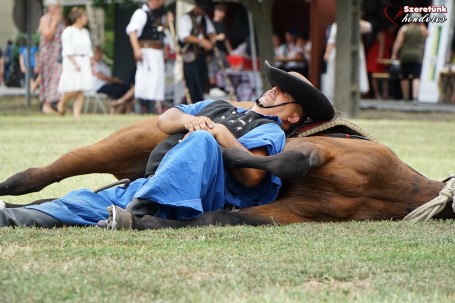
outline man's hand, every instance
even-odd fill
[[[212,134],[212,135],[221,147],[226,148],[231,147],[235,147],[247,150],[240,144],[240,143],[237,139],[229,130],[225,125],[219,123],[215,123],[213,127],[208,129],[207,131]]]
[[[213,44],[210,40],[206,39],[200,39],[198,45],[199,43],[199,46],[204,48],[204,49],[208,51],[208,50],[212,50],[213,48]]]
[[[226,38],[224,33],[221,33],[214,36],[214,41],[222,41],[226,39],[224,38]]]
[[[188,130],[188,132],[183,139],[190,135],[194,131],[199,130],[203,130],[209,132],[222,147],[231,147],[235,146],[238,147],[242,147],[236,138],[231,133],[227,128],[227,127],[222,124],[217,123],[213,123],[209,118],[205,117],[194,117],[197,118],[204,118],[208,120],[200,119],[198,120],[202,121],[200,125],[196,124],[197,130],[192,124],[192,130]]]
[[[198,130],[205,130],[207,131],[213,128],[214,128],[215,124],[210,118],[202,116],[195,116],[191,119],[190,119],[184,123],[185,129],[189,131],[187,132],[192,132]]]
[[[136,50],[134,50],[134,57],[136,61],[142,61],[143,59],[142,52],[140,48]]]
[[[122,80],[121,79],[117,77],[113,77],[112,79],[112,83],[121,84],[122,84]]]

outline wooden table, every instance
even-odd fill
[[[438,82],[438,87],[440,96],[439,98],[441,103],[454,104],[455,104],[455,69],[447,69],[445,70],[444,70],[439,73]]]

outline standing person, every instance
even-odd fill
[[[425,40],[428,35],[428,31],[424,24],[422,23],[413,22],[402,26],[399,31],[393,46],[391,59],[395,61],[398,57],[398,51],[400,51],[399,57],[400,61],[402,77],[401,83],[401,87],[404,100],[416,100],[419,90],[423,56]],[[421,18],[421,13],[413,13],[411,17],[412,19],[417,18]],[[412,91],[410,96],[409,92],[409,83],[411,78],[412,80]]]
[[[226,94],[222,89],[216,86],[216,74],[222,69],[229,68],[230,66],[226,56],[232,52],[232,46],[227,36],[227,28],[224,19],[226,15],[226,6],[223,4],[217,4],[214,8],[214,16],[212,22],[216,32],[216,35],[213,36],[213,40],[215,44],[209,67],[209,79],[211,88],[210,95],[217,96],[225,96]]]
[[[214,45],[211,39],[215,34],[215,29],[207,13],[210,9],[212,4],[211,0],[195,0],[195,7],[188,13],[183,15],[180,20],[178,28],[178,33],[179,43],[181,47],[184,75],[185,82],[190,94],[191,102],[197,102],[203,100],[203,96],[208,79],[208,69],[206,55],[207,52],[212,50]]]
[[[138,178],[126,187],[117,186],[95,193],[88,190],[76,190],[59,199],[39,205],[0,210],[0,226],[29,226],[50,227],[67,225],[92,226],[98,224],[103,227],[116,226],[114,214],[114,222],[107,222],[108,214],[105,207],[110,207],[110,211],[131,221],[133,215],[148,215],[166,219],[182,220],[195,218],[204,213],[228,207],[242,208],[271,203],[277,198],[282,182],[279,177],[265,170],[250,168],[228,168],[223,161],[222,149],[233,148],[258,156],[271,156],[282,152],[286,143],[286,132],[291,131],[293,126],[309,117],[314,121],[331,120],[334,116],[334,110],[327,98],[319,91],[313,87],[307,79],[295,72],[287,73],[272,66],[267,61],[265,67],[267,78],[273,88],[264,93],[249,110],[236,107],[231,102],[208,100],[189,105],[180,105],[166,111],[157,121],[157,127],[169,136],[151,152],[146,171],[147,178]],[[132,228],[130,224],[119,228]]]
[[[38,86],[38,84],[40,80],[38,77],[37,63],[38,49],[37,45],[35,45],[30,48],[30,68],[29,72],[30,80],[30,87],[32,94]],[[24,47],[20,47],[19,50],[19,63],[20,69],[24,77],[27,71],[28,62],[29,62],[27,54],[27,48],[26,46]]]
[[[74,98],[73,107],[73,113],[74,117],[79,118],[84,102],[84,92],[91,90],[93,83],[91,64],[91,58],[93,54],[91,43],[88,30],[84,27],[87,23],[88,19],[84,8],[73,7],[69,14],[68,18],[71,25],[66,28],[62,34],[62,55],[63,59],[62,66],[62,72],[59,83],[58,90],[63,94],[58,104],[58,112],[62,115],[64,115],[67,102]]]
[[[284,48],[284,56],[283,69],[289,71],[292,69],[294,63],[292,60],[294,57],[298,52],[297,48],[296,47],[296,35],[294,34],[294,30],[287,30],[284,34],[285,39]]]
[[[0,86],[4,85],[3,84],[4,76],[4,68],[5,64],[4,63],[5,59],[4,61],[4,56],[2,51],[0,47]]]
[[[337,24],[335,22],[331,27],[329,37],[324,55],[324,59],[327,64],[327,82],[326,86],[327,90],[327,95],[329,99],[333,99],[334,95],[335,85],[335,65],[336,43]],[[368,78],[367,74],[365,58],[365,53],[363,43],[360,42],[359,47],[359,87],[361,93],[367,93],[369,90]],[[372,26],[370,22],[364,20],[360,20],[359,25],[361,34],[370,33],[372,30]]]
[[[272,37],[272,41],[274,49],[274,56],[275,66],[280,69],[283,67],[283,63],[284,64],[282,60],[285,59],[286,47],[286,45],[281,43],[281,40],[279,35],[275,33]]]
[[[13,44],[12,40],[8,40],[7,43],[4,54],[4,78],[5,82],[6,80],[9,76],[9,72],[10,66],[13,60]]]
[[[386,66],[378,60],[389,58],[390,56],[393,43],[393,26],[381,26],[376,36],[375,40],[368,50],[367,57],[367,72],[371,74],[376,73],[382,73],[386,72]],[[376,99],[388,99],[388,85],[387,81],[383,81],[382,94],[380,93],[378,79],[376,78],[372,78],[372,83],[375,96]]]
[[[308,74],[304,56],[304,47],[306,42],[301,34],[292,34],[289,30],[285,34],[286,40],[285,57],[286,61],[284,65],[283,69],[287,71],[295,71],[305,76],[309,75]]]
[[[301,33],[297,38],[296,42],[297,46],[301,49],[302,52],[303,68],[302,74],[306,77],[310,76],[309,75],[310,66],[311,60],[311,52],[312,44],[309,35],[306,33]]]
[[[55,109],[60,97],[58,90],[58,85],[61,73],[61,55],[62,51],[61,38],[62,33],[65,27],[60,0],[45,0],[44,2],[47,12],[41,17],[38,30],[41,36],[40,40],[38,58],[38,67],[37,71],[40,75],[41,80],[39,92],[39,96],[42,112],[50,114],[57,113]]]
[[[156,112],[156,103],[164,100],[165,86],[165,78],[164,55],[163,51],[164,45],[164,27],[167,22],[173,22],[171,13],[167,15],[168,21],[164,15],[164,0],[149,0],[140,8],[135,11],[126,29],[126,31],[129,36],[134,55],[136,61],[135,92],[135,98],[139,100],[143,113],[149,113]]]

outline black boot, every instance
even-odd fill
[[[141,216],[148,215],[152,216],[155,215],[158,210],[159,206],[156,204],[148,200],[142,199],[134,199],[127,205],[126,210],[136,216]]]
[[[30,209],[21,207],[23,208],[11,208],[0,210],[0,226],[20,226],[31,227],[31,226],[47,228],[58,227],[63,227],[64,223],[45,213],[34,209]]]

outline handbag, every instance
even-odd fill
[[[187,43],[181,48],[180,55],[183,61],[183,62],[188,63],[194,62],[196,59],[196,54],[194,50],[190,45],[191,44]]]
[[[180,54],[182,58],[183,62],[188,63],[194,62],[196,59],[196,54],[195,52],[190,50],[186,50],[185,52],[181,52],[181,54]]]
[[[195,46],[190,44],[191,43],[187,43],[181,48],[180,53],[180,55],[184,63],[191,63],[195,61],[196,59],[196,55]],[[200,33],[201,35],[201,27],[199,23],[197,21],[195,15],[189,13],[189,15],[191,19],[192,24],[192,28],[191,33],[195,36],[199,36]],[[205,18],[202,18],[202,21],[205,21]]]
[[[392,60],[392,61],[389,66],[389,71],[390,77],[393,79],[398,79],[401,73],[401,68],[400,61],[398,60]]]

